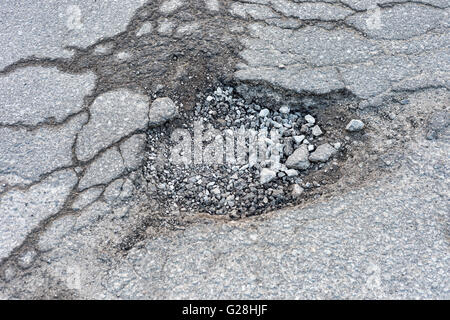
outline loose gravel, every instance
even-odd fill
[[[144,170],[149,192],[168,212],[176,210],[185,213],[193,213],[204,212],[215,215],[229,215],[234,218],[259,214],[275,209],[296,204],[307,194],[309,189],[319,187],[320,183],[313,184],[304,180],[311,172],[323,169],[333,157],[337,156],[347,141],[327,141],[327,133],[322,130],[320,120],[309,114],[305,114],[288,105],[280,105],[277,111],[252,102],[248,103],[231,87],[218,87],[212,92],[199,95],[198,102],[193,109],[180,108],[177,118],[163,126],[149,129],[148,134],[147,160]],[[256,140],[264,145],[263,152],[247,155],[243,162],[230,162],[226,156],[223,161],[209,164],[196,161],[195,154],[200,152],[204,159],[209,155],[214,159],[214,151],[211,155],[211,146],[222,146],[226,150],[225,142],[229,136],[233,137],[235,147],[239,145],[237,134],[250,131],[263,134],[262,140]],[[193,141],[188,152],[180,153],[185,162],[175,163],[171,161],[174,149],[181,143],[172,136],[176,130],[182,129],[192,138],[196,137],[194,122],[202,122],[203,143],[200,150]],[[244,145],[247,149],[251,140],[247,140]],[[173,105],[170,101],[164,100],[169,105]],[[340,131],[345,128],[335,128]]]

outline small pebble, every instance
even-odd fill
[[[314,117],[310,115],[306,115],[305,118],[305,119],[308,123],[313,125],[313,123],[314,125],[316,121]]]
[[[261,171],[260,176],[260,182],[261,184],[265,184],[271,181],[276,178],[277,174],[272,170],[267,168],[263,168]]]
[[[318,125],[314,125],[316,126],[312,127],[312,132],[313,136],[316,136],[317,137],[322,135],[323,133],[321,129]]]
[[[280,113],[284,114],[288,114],[290,112],[290,108],[288,106],[284,106],[280,108],[279,111]]]
[[[267,109],[264,109],[259,112],[259,117],[263,118],[267,117],[270,113],[271,112]]]
[[[354,132],[359,131],[363,129],[365,125],[364,124],[361,120],[357,119],[352,119],[348,124],[346,127],[346,130],[352,132]]]
[[[293,184],[291,188],[292,192],[291,191],[292,195],[292,196],[297,197],[301,195],[304,191],[304,189],[300,186],[297,184]]]

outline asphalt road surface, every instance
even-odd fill
[[[333,0],[322,1],[282,0],[215,0],[115,1],[97,0],[47,1],[3,0],[0,9],[0,293],[2,299],[48,298],[157,299],[171,298],[332,299],[450,299],[449,174],[450,3],[446,0],[397,1]],[[147,127],[156,120],[149,111],[154,98],[168,96],[183,108],[195,103],[195,94],[220,82],[246,85],[282,100],[294,98],[319,116],[349,110],[366,124],[362,139],[354,142],[347,159],[339,164],[343,173],[340,179],[300,205],[239,220],[200,214],[187,217],[156,215],[143,173]],[[126,251],[122,243],[138,233]]]

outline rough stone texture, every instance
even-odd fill
[[[285,164],[288,168],[296,169],[301,170],[306,170],[310,165],[308,158],[309,154],[307,145],[302,145],[298,148],[297,148],[291,156],[289,156]]]
[[[354,14],[346,20],[349,24],[355,27],[369,36],[368,38],[401,40],[408,39],[425,33],[437,27],[443,19],[448,17],[445,11],[435,8],[417,3],[405,3],[405,4],[386,8],[380,11],[380,26],[373,28],[367,21],[374,13],[370,11]]]
[[[3,280],[7,282],[13,280],[16,275],[16,273],[13,267],[9,267],[5,269],[2,275]],[[4,297],[5,300],[8,297]]]
[[[309,159],[312,162],[325,162],[329,160],[331,156],[335,154],[337,150],[329,144],[325,143],[317,147],[315,151],[310,154]]]
[[[77,181],[75,173],[71,170],[62,170],[51,175],[39,184],[35,185],[24,191],[18,190],[12,190],[0,195],[0,259],[5,258],[15,247],[19,246],[33,228],[37,227],[42,220],[56,213],[62,208],[67,197]]]
[[[276,176],[276,172],[267,168],[263,168],[261,171],[260,176],[260,180],[261,184],[264,184],[269,182],[273,180]]]
[[[107,43],[102,43],[95,46],[94,51],[93,50],[94,55],[106,55],[111,53],[114,48],[114,43],[110,42],[105,42]]]
[[[350,9],[336,4],[319,2],[317,3],[309,2],[311,3],[296,3],[291,1],[285,0],[271,0],[269,2],[274,9],[282,13],[286,17],[294,17],[303,20],[314,20],[331,21],[342,20],[354,12]]]
[[[67,167],[72,164],[72,146],[75,140],[76,135],[82,126],[87,120],[87,114],[82,114],[72,119],[60,127],[44,127],[31,131],[27,131],[24,129],[0,128],[0,181],[9,185],[22,184],[26,184],[37,181],[41,176],[57,169]]]
[[[123,173],[125,168],[124,166],[123,159],[116,147],[112,147],[106,151],[97,158],[87,167],[86,171],[83,176],[80,180],[79,186],[79,190],[83,190],[97,185],[103,185],[107,184],[119,176]]]
[[[120,151],[123,158],[125,167],[131,170],[136,170],[141,164],[143,159],[145,143],[146,142],[146,138],[144,134],[137,134],[124,141],[120,146]]]
[[[123,179],[118,179],[109,184],[108,186],[105,190],[104,194],[104,198],[107,203],[112,203],[119,197],[124,181]]]
[[[130,91],[121,89],[103,94],[96,99],[90,108],[90,112],[91,116],[88,124],[85,125],[78,136],[76,147],[76,154],[79,159],[84,161],[92,158],[101,150],[129,135],[139,130],[146,129],[148,122],[148,118],[149,102],[147,97]]]
[[[158,33],[162,35],[169,36],[171,35],[175,26],[175,23],[167,19],[161,19],[159,22]]]
[[[431,140],[433,139],[437,139],[441,137],[450,137],[449,127],[450,129],[450,115],[449,111],[438,111],[433,114],[429,120],[428,126],[427,139]]]
[[[295,197],[297,197],[301,195],[304,191],[304,189],[300,186],[298,184],[294,184],[292,187],[292,195]]]
[[[152,23],[150,22],[145,22],[140,28],[135,35],[139,37],[147,34],[151,33],[153,29]]]
[[[302,143],[302,142],[305,138],[305,136],[303,135],[299,135],[301,136],[293,136],[293,139],[296,144],[298,144]]]
[[[259,17],[269,24],[255,23],[249,25],[249,31],[242,40],[245,48],[241,53],[245,63],[239,64],[239,69],[235,74],[238,78],[246,80],[263,80],[295,91],[321,94],[343,89],[347,89],[358,97],[365,99],[385,93],[392,89],[413,89],[433,87],[449,87],[448,81],[443,81],[449,74],[446,61],[436,61],[448,54],[448,34],[445,30],[448,19],[448,12],[438,7],[449,7],[442,2],[428,6],[423,4],[430,2],[415,3],[397,2],[392,7],[380,8],[358,13],[342,7],[338,4],[312,3],[299,3],[284,1],[269,1],[263,5],[265,11],[270,6],[284,12],[286,17],[292,16],[294,11],[299,15],[308,15],[307,11],[298,11],[291,9],[298,7],[329,7],[333,9],[323,11],[313,10],[317,17],[309,17],[320,21],[335,20],[344,20],[348,27],[328,30],[319,26],[309,26],[294,30],[288,27],[270,25],[272,19]],[[346,3],[357,10],[372,8],[373,4],[369,1],[346,1]],[[430,65],[439,66],[439,71],[430,69]],[[440,58],[435,59],[436,53],[444,47],[443,53],[437,54]],[[355,32],[353,28],[364,33]]]
[[[309,123],[313,125],[315,124],[315,118],[310,115],[306,115],[305,118],[305,120]]]
[[[30,267],[35,259],[37,254],[34,250],[30,250],[26,252],[18,258],[18,264],[21,268],[26,269]]]
[[[97,221],[109,213],[111,209],[107,204],[101,201],[98,201],[90,206],[88,209],[83,212],[83,214],[78,217],[72,229],[76,232],[80,232],[81,230],[89,227]]]
[[[0,50],[0,70],[18,60],[32,56],[57,58],[58,57],[69,57],[72,53],[63,47],[70,46],[85,47],[92,44],[100,38],[111,36],[124,30],[135,10],[144,3],[144,0],[116,1],[77,0],[46,1],[42,2],[21,0],[5,2],[0,9],[0,21],[2,21],[2,32],[0,32],[0,42],[4,44]]]
[[[178,8],[183,5],[183,1],[179,0],[167,0],[163,2],[160,7],[160,11],[167,14],[172,12]]]
[[[100,196],[104,189],[105,188],[99,187],[94,187],[79,193],[76,198],[71,207],[75,210],[82,210],[93,202]]]
[[[359,131],[363,129],[365,125],[364,124],[361,120],[357,119],[352,119],[348,124],[346,127],[346,130],[352,132]]]
[[[250,17],[256,20],[261,20],[275,18],[280,18],[280,15],[268,7],[256,4],[246,4],[235,2],[237,3],[232,3],[230,7],[230,11],[233,15],[238,16],[244,18]]]
[[[220,7],[220,4],[218,0],[205,0],[205,3],[208,10],[213,11],[218,11]]]
[[[123,179],[118,179],[109,184],[109,185],[105,190],[103,196],[106,202],[107,203],[113,205],[117,202],[128,199],[132,194],[134,190],[134,186],[131,180],[125,178]]]
[[[316,125],[311,128],[311,133],[312,131],[313,136],[317,137],[322,135],[323,133],[321,129],[318,125]]]
[[[149,126],[155,126],[160,125],[172,119],[176,116],[177,112],[177,107],[173,101],[167,97],[159,98],[154,100],[150,108],[149,115]]]
[[[2,111],[0,114],[0,124],[14,124],[35,125],[39,123],[51,120],[58,122],[62,121],[72,114],[78,112],[82,109],[84,96],[88,95],[94,87],[95,77],[92,73],[88,73],[80,75],[72,75],[63,73],[54,68],[31,67],[18,70],[11,74],[0,76],[0,102],[2,106]]]
[[[124,201],[129,199],[132,198],[133,194],[135,190],[135,185],[133,184],[133,180],[129,178],[126,178],[122,186],[120,195],[119,196],[120,200],[122,200]]]
[[[383,93],[389,89],[393,83],[400,81],[406,78],[410,78],[416,75],[420,72],[416,64],[412,63],[406,57],[385,57],[373,59],[375,63],[368,63],[355,65],[347,67],[347,66],[341,68],[341,73],[344,80],[347,84],[347,88],[351,90],[353,93],[362,98],[369,98]]]
[[[44,251],[48,251],[54,248],[59,244],[63,237],[70,233],[76,222],[77,218],[74,216],[64,216],[52,222],[51,224],[41,236],[39,240],[38,245],[39,250]]]
[[[341,80],[338,79],[338,73],[336,69],[332,68],[304,69],[303,67],[293,66],[284,69],[258,68],[247,68],[236,72],[237,77],[243,80],[264,80],[282,87],[300,92],[304,92],[305,91],[317,94],[324,94],[334,90],[344,89],[344,85]]]
[[[347,5],[356,10],[365,10],[369,9],[374,8],[374,1],[370,0],[341,0],[341,2]],[[447,8],[449,5],[447,1],[445,0],[420,0],[422,1],[418,1],[423,4],[427,4],[441,8]],[[389,0],[377,0],[376,3],[380,5],[390,3],[393,1]],[[410,2],[409,0],[397,0],[396,3],[405,3]]]

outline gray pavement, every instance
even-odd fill
[[[0,298],[207,298],[395,298],[450,298],[449,265],[449,146],[448,117],[450,74],[449,2],[444,0],[400,1],[290,1],[286,0],[198,1],[36,1],[7,0],[0,8],[0,39],[4,45],[0,50]],[[363,140],[355,145],[346,161],[341,164],[344,175],[338,182],[324,189],[322,197],[310,198],[299,206],[237,221],[200,215],[185,217],[174,211],[163,217],[157,215],[152,197],[145,191],[148,186],[142,177],[146,132],[151,120],[151,104],[158,96],[169,96],[179,105],[189,106],[197,89],[204,89],[208,82],[223,78],[253,86],[257,84],[299,100],[325,117],[327,105],[338,116],[347,106],[367,123]],[[126,251],[122,249],[138,230],[139,236]]]
[[[99,39],[112,36],[124,31],[135,10],[143,4],[144,0],[118,1],[97,1],[93,0],[59,1],[35,1],[5,0],[0,10],[0,17],[2,24],[0,35],[3,44],[0,54],[0,70],[22,59],[27,59],[31,57],[48,58],[65,58],[70,57],[72,53],[70,49],[74,47],[85,47],[93,44]]]

